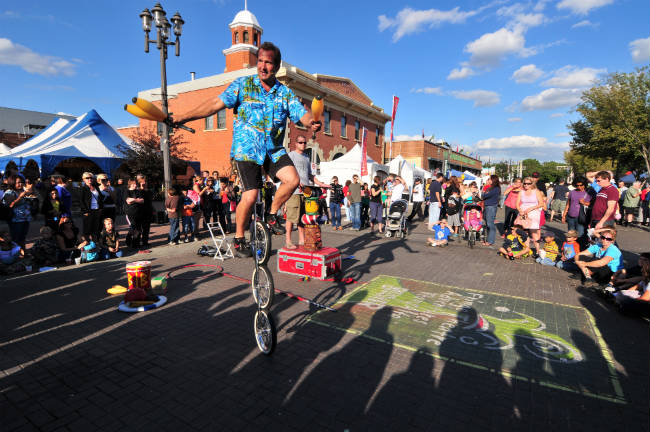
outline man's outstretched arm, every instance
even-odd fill
[[[180,115],[174,115],[174,122],[182,124],[191,121],[207,117],[213,115],[222,109],[226,107],[220,97],[217,96],[209,98],[194,108]]]

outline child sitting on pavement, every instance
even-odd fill
[[[577,230],[570,230],[565,234],[566,239],[562,246],[560,259],[556,262],[556,267],[569,271],[578,271],[579,269],[574,261],[575,257],[580,251],[580,247],[577,241],[579,236]]]
[[[554,266],[557,258],[559,254],[559,249],[557,244],[555,241],[555,235],[551,232],[546,232],[543,237],[545,242],[542,249],[539,254],[540,255],[536,260],[536,262],[545,265],[550,266]]]
[[[40,230],[41,238],[37,239],[31,249],[28,251],[34,262],[37,266],[50,266],[57,263],[60,251],[52,230],[49,226],[43,226]]]
[[[510,233],[506,235],[503,245],[499,250],[498,254],[503,256],[508,259],[512,260],[525,257],[531,253],[528,236],[526,234],[521,225],[513,225],[511,228]]]
[[[633,286],[627,289],[619,291],[613,294],[617,305],[618,305],[624,313],[637,313],[641,315],[648,316],[650,315],[650,260],[645,260],[641,261],[642,265],[641,268],[642,280]]]
[[[434,237],[427,239],[427,244],[433,247],[440,246],[444,246],[448,244],[448,237],[452,234],[447,224],[447,219],[441,219],[433,225]]]
[[[31,263],[29,259],[25,257],[24,249],[12,241],[10,234],[6,231],[0,231],[0,275],[9,275],[26,271],[31,265]]]
[[[81,253],[81,263],[93,262],[93,261],[97,260],[98,254],[98,249],[96,244],[93,239],[92,235],[84,236],[86,235],[82,236],[82,241],[77,247]]]
[[[123,253],[120,247],[119,232],[113,228],[113,220],[107,217],[104,221],[104,228],[100,234],[99,240],[100,248],[100,255],[102,259],[118,258],[122,257]]]

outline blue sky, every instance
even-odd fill
[[[542,160],[561,160],[569,140],[566,125],[577,117],[572,108],[579,100],[580,92],[596,79],[614,71],[628,72],[650,62],[650,3],[646,0],[460,1],[329,1],[275,2],[249,0],[248,5],[264,29],[263,40],[273,41],[282,49],[283,59],[309,72],[350,77],[374,102],[390,114],[392,95],[401,97],[395,125],[396,138],[433,136],[492,160],[533,157]],[[153,46],[149,55],[143,52],[143,35],[138,14],[146,7],[151,9],[156,1],[3,1],[0,8],[0,106],[77,115],[94,108],[115,127],[133,124],[135,119],[121,109],[138,91],[160,85],[159,53]],[[181,44],[181,57],[168,57],[168,82],[188,81],[190,70],[202,77],[222,72],[225,64],[221,51],[230,45],[228,25],[243,6],[243,0],[189,0],[161,2],[169,17],[179,10],[185,22]]]

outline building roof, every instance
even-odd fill
[[[0,107],[0,130],[9,133],[32,135],[39,132],[50,124],[57,118],[72,119],[76,117],[63,114],[44,113],[42,112],[3,107]]]
[[[254,14],[247,10],[243,10],[238,12],[229,26],[231,27],[242,26],[250,26],[255,27],[261,30],[261,27],[257,19]]]

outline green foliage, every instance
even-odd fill
[[[123,146],[120,148],[125,156],[127,166],[131,175],[141,173],[147,176],[148,180],[151,185],[160,185],[164,183],[163,160],[162,153],[160,149],[160,138],[154,129],[150,129],[138,128],[130,137],[133,141],[133,147]],[[169,145],[170,149],[172,175],[185,174],[187,166],[186,160],[190,158],[192,154],[186,147],[181,135],[170,135]]]
[[[577,175],[583,175],[590,171],[610,170],[614,171],[615,168],[611,160],[595,158],[578,153],[574,150],[569,150],[564,153],[564,159],[566,164],[570,166],[573,172]]]
[[[584,92],[582,96],[582,101],[575,109],[583,118],[568,125],[573,138],[572,149],[577,154],[599,160],[609,160],[613,162],[617,172],[623,172],[629,169],[638,171],[644,164],[646,170],[650,172],[650,67],[645,66],[632,73],[612,73],[599,84]]]

